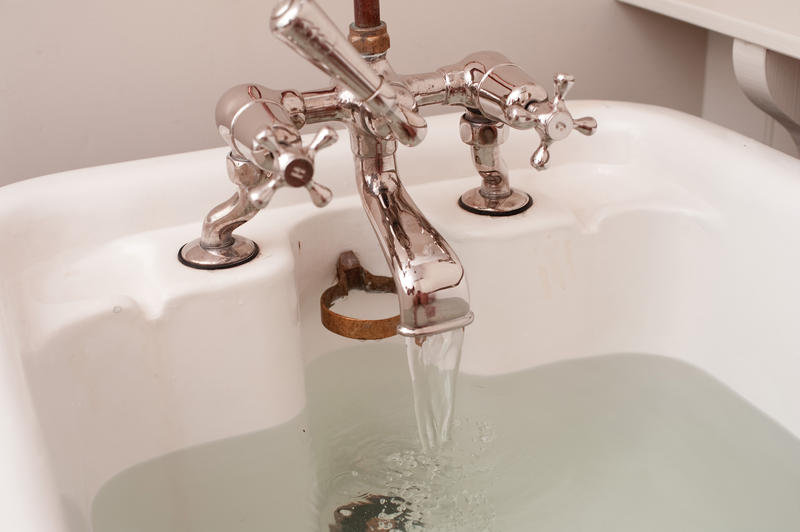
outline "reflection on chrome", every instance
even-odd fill
[[[574,80],[569,75],[558,74],[554,99],[524,71],[497,52],[474,52],[459,62],[425,74],[397,75],[385,57],[389,42],[385,22],[373,28],[351,28],[349,40],[313,0],[285,0],[274,9],[270,22],[272,32],[283,42],[334,80],[331,87],[304,92],[275,90],[256,84],[239,85],[226,92],[217,105],[216,118],[219,132],[230,146],[229,175],[239,191],[207,216],[201,237],[180,249],[180,261],[192,267],[211,269],[237,266],[255,257],[257,245],[231,232],[267,205],[277,189],[284,186],[307,188],[315,205],[322,207],[331,200],[330,190],[313,181],[315,152],[335,142],[337,134],[325,126],[307,147],[302,145],[299,131],[306,125],[339,121],[349,128],[358,189],[366,212],[377,236],[396,283],[400,309],[399,333],[408,336],[427,335],[464,327],[473,320],[463,266],[450,246],[419,210],[404,187],[398,173],[395,155],[397,143],[416,147],[425,137],[427,125],[418,108],[435,104],[465,107],[461,138],[469,147],[484,185],[464,194],[458,204],[473,213],[495,215],[515,214],[530,206],[531,198],[512,189],[498,148],[508,128],[535,129],[542,139],[531,160],[537,170],[547,166],[550,144],[567,136],[574,129],[590,135],[597,126],[592,118],[573,119],[563,101]]]

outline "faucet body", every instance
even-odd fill
[[[355,164],[356,187],[395,281],[400,309],[399,333],[408,336],[426,335],[466,326],[473,320],[463,266],[451,247],[420,211],[400,180],[395,154],[398,142],[414,147],[424,139],[427,126],[418,109],[430,105],[451,105],[465,108],[465,120],[480,124],[492,124],[499,134],[483,143],[462,137],[471,147],[475,164],[484,179],[483,196],[494,205],[511,196],[506,167],[498,152],[506,127],[537,130],[542,138],[534,167],[545,167],[548,143],[566,136],[572,128],[591,130],[593,119],[573,120],[563,103],[563,91],[554,100],[519,67],[497,52],[477,52],[459,62],[425,74],[399,75],[393,71],[384,52],[359,54],[313,0],[284,0],[274,9],[270,23],[274,34],[333,79],[332,86],[312,91],[274,90],[255,84],[236,86],[224,95],[217,106],[217,122],[221,135],[230,143],[229,168],[236,169],[236,161],[246,161],[252,175],[246,185],[232,173],[232,178],[240,189],[236,195],[206,218],[201,238],[181,249],[184,264],[187,247],[213,252],[232,243],[231,227],[267,204],[277,188],[287,185],[307,187],[315,204],[322,207],[330,198],[326,188],[313,182],[315,149],[331,143],[336,134],[328,128],[305,148],[300,142],[299,130],[308,125],[335,122],[347,125]]]
[[[472,321],[467,283],[462,265],[451,247],[420,211],[403,185],[398,175],[395,154],[397,143],[394,139],[381,139],[351,126],[351,141],[355,162],[357,187],[364,207],[395,280],[400,309],[399,333],[408,336],[425,335],[465,326]]]

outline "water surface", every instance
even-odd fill
[[[373,506],[384,500],[387,521],[407,530],[476,532],[675,532],[800,531],[800,442],[724,386],[693,367],[661,357],[638,355],[614,355],[559,363],[509,375],[488,378],[460,375],[458,382],[456,413],[450,442],[437,456],[421,452],[405,353],[400,345],[368,343],[323,357],[308,366],[308,407],[298,418],[277,428],[180,451],[142,464],[116,475],[97,495],[92,508],[94,532],[328,532],[337,509],[372,495]]]

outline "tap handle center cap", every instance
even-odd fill
[[[574,127],[574,122],[571,114],[567,111],[557,111],[548,119],[546,126],[546,134],[554,141],[562,140],[568,136]]]
[[[298,157],[296,158],[292,158],[287,164],[284,171],[284,176],[287,184],[292,187],[305,187],[312,180],[314,173],[314,165],[310,160],[304,157]]]

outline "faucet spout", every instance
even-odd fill
[[[357,184],[364,208],[377,237],[394,279],[400,307],[400,320],[397,333],[406,336],[421,336],[464,327],[473,321],[473,314],[470,310],[468,288],[462,264],[448,243],[421,213],[398,177],[395,158],[396,141],[390,138],[378,138],[353,128],[351,132],[355,163]]]

